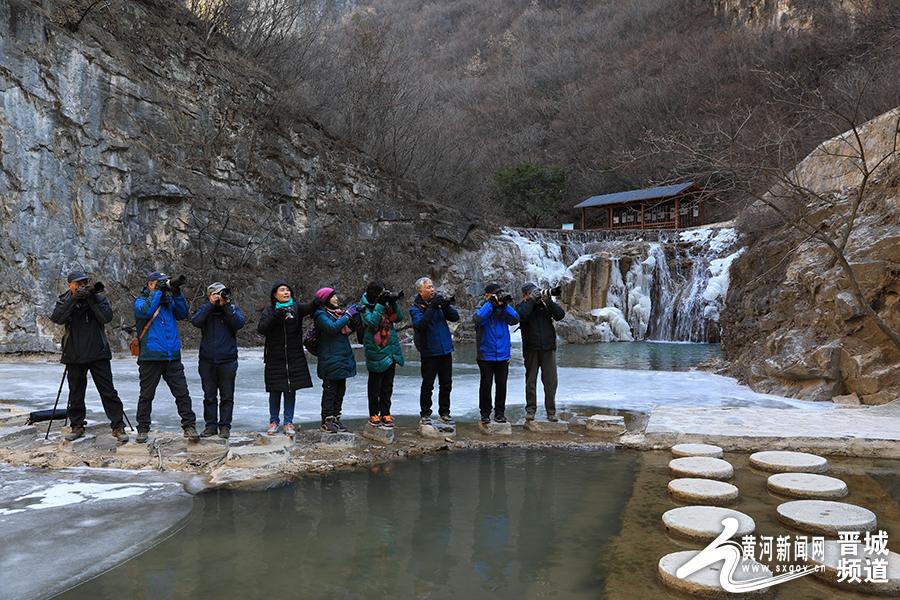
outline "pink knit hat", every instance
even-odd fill
[[[335,289],[328,287],[318,289],[315,294],[315,298],[319,300],[324,303],[327,303],[331,296],[335,294]]]

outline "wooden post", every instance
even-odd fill
[[[581,210],[581,229],[584,230],[586,229],[586,214],[585,216],[586,210],[587,209],[583,208]]]
[[[613,227],[612,224],[612,207],[608,205],[607,210],[607,228],[611,231]]]
[[[640,228],[643,229],[644,227],[644,204],[645,203],[641,202],[640,207]]]
[[[679,197],[675,197],[675,229],[677,230],[679,229],[679,225],[680,219],[679,220],[680,212],[680,206]]]
[[[700,203],[700,225],[704,225],[705,223],[704,208],[704,201],[701,199],[697,201]]]

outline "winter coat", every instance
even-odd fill
[[[383,373],[394,363],[401,366],[405,363],[397,332],[394,323],[389,324],[389,340],[386,346],[380,346],[375,340],[375,333],[379,330],[382,318],[387,308],[385,304],[370,303],[364,293],[360,302],[362,317],[362,321],[365,328],[363,340],[365,350],[366,364],[368,372]],[[404,316],[398,302],[393,305],[396,316],[396,322],[403,320]]]
[[[562,320],[565,316],[565,311],[550,298],[545,306],[539,299],[532,298],[518,304],[516,310],[519,316],[523,351],[549,351],[556,350],[556,334],[554,321]]]
[[[112,310],[107,298],[101,294],[93,294],[84,300],[75,300],[68,291],[59,296],[50,319],[55,323],[66,326],[66,332],[63,338],[61,362],[67,364],[78,364],[111,359],[111,351],[103,326],[112,320]]]
[[[489,301],[485,301],[473,314],[473,319],[476,325],[477,355],[478,360],[493,361],[506,361],[510,360],[511,347],[509,326],[519,323],[519,317],[515,310],[508,304],[496,306]]]
[[[349,316],[345,314],[337,318],[323,308],[318,308],[313,316],[317,334],[318,355],[317,376],[321,379],[346,379],[356,375],[356,363],[347,333],[342,333],[343,326],[348,326],[351,320]]]
[[[168,303],[162,303],[163,292],[159,290],[152,291],[145,287],[134,302],[134,313],[136,321],[136,332],[138,336],[159,307],[159,314],[153,320],[147,332],[141,340],[138,363],[164,361],[180,361],[181,344],[177,321],[186,319],[188,315],[188,305],[182,293],[168,295]]]
[[[422,357],[442,356],[452,353],[454,349],[452,338],[447,322],[459,322],[459,314],[455,308],[449,305],[445,308],[433,306],[417,295],[410,309],[410,314],[416,337],[416,346]]]
[[[274,392],[294,391],[312,387],[312,383],[302,341],[305,331],[302,317],[309,316],[314,310],[313,302],[298,304],[292,290],[291,297],[295,299],[291,308],[275,310],[275,291],[282,285],[288,285],[280,280],[273,285],[270,295],[270,304],[260,312],[257,331],[265,336],[264,349],[264,378],[267,392]],[[293,318],[287,318],[288,312]]]
[[[206,300],[195,312],[191,318],[191,323],[196,327],[202,330],[202,334],[199,351],[199,359],[215,363],[226,363],[234,361],[238,358],[236,333],[245,325],[245,319],[243,313],[237,305],[230,302],[221,306],[215,305]]]

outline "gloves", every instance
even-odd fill
[[[429,302],[429,308],[440,308],[444,301],[444,298],[440,295],[435,295]]]
[[[82,300],[86,299],[92,295],[92,290],[86,286],[81,286],[74,292],[73,297],[77,300]]]
[[[352,319],[358,312],[357,306],[355,304],[347,307],[344,313]]]
[[[166,293],[162,293],[160,300],[161,305],[167,305],[171,302],[171,297]]]
[[[385,290],[378,296],[376,303],[379,304],[385,305],[389,302],[390,298],[390,294],[389,292]]]
[[[186,277],[184,275],[180,275],[180,276],[170,283],[173,294],[177,295],[181,294],[181,288],[186,281]]]

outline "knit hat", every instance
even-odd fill
[[[318,289],[315,294],[315,298],[319,300],[323,303],[327,303],[330,299],[335,293],[335,289],[328,287]]]
[[[68,283],[87,280],[90,278],[84,271],[79,270],[75,270],[68,273],[67,278]]]
[[[365,293],[366,297],[368,301],[372,302],[376,301],[381,294],[384,290],[384,286],[383,282],[377,281],[373,281],[368,283]]]
[[[538,286],[533,283],[529,282],[522,286],[522,291],[523,295],[532,293],[539,290]]]
[[[502,285],[495,283],[488,283],[484,289],[484,293],[489,294],[493,294],[498,292],[502,290]]]
[[[207,295],[210,295],[218,293],[225,289],[226,289],[226,285],[220,282],[214,282],[207,287]]]
[[[154,271],[147,275],[147,281],[162,281],[170,278],[169,276],[163,273],[158,271]]]

